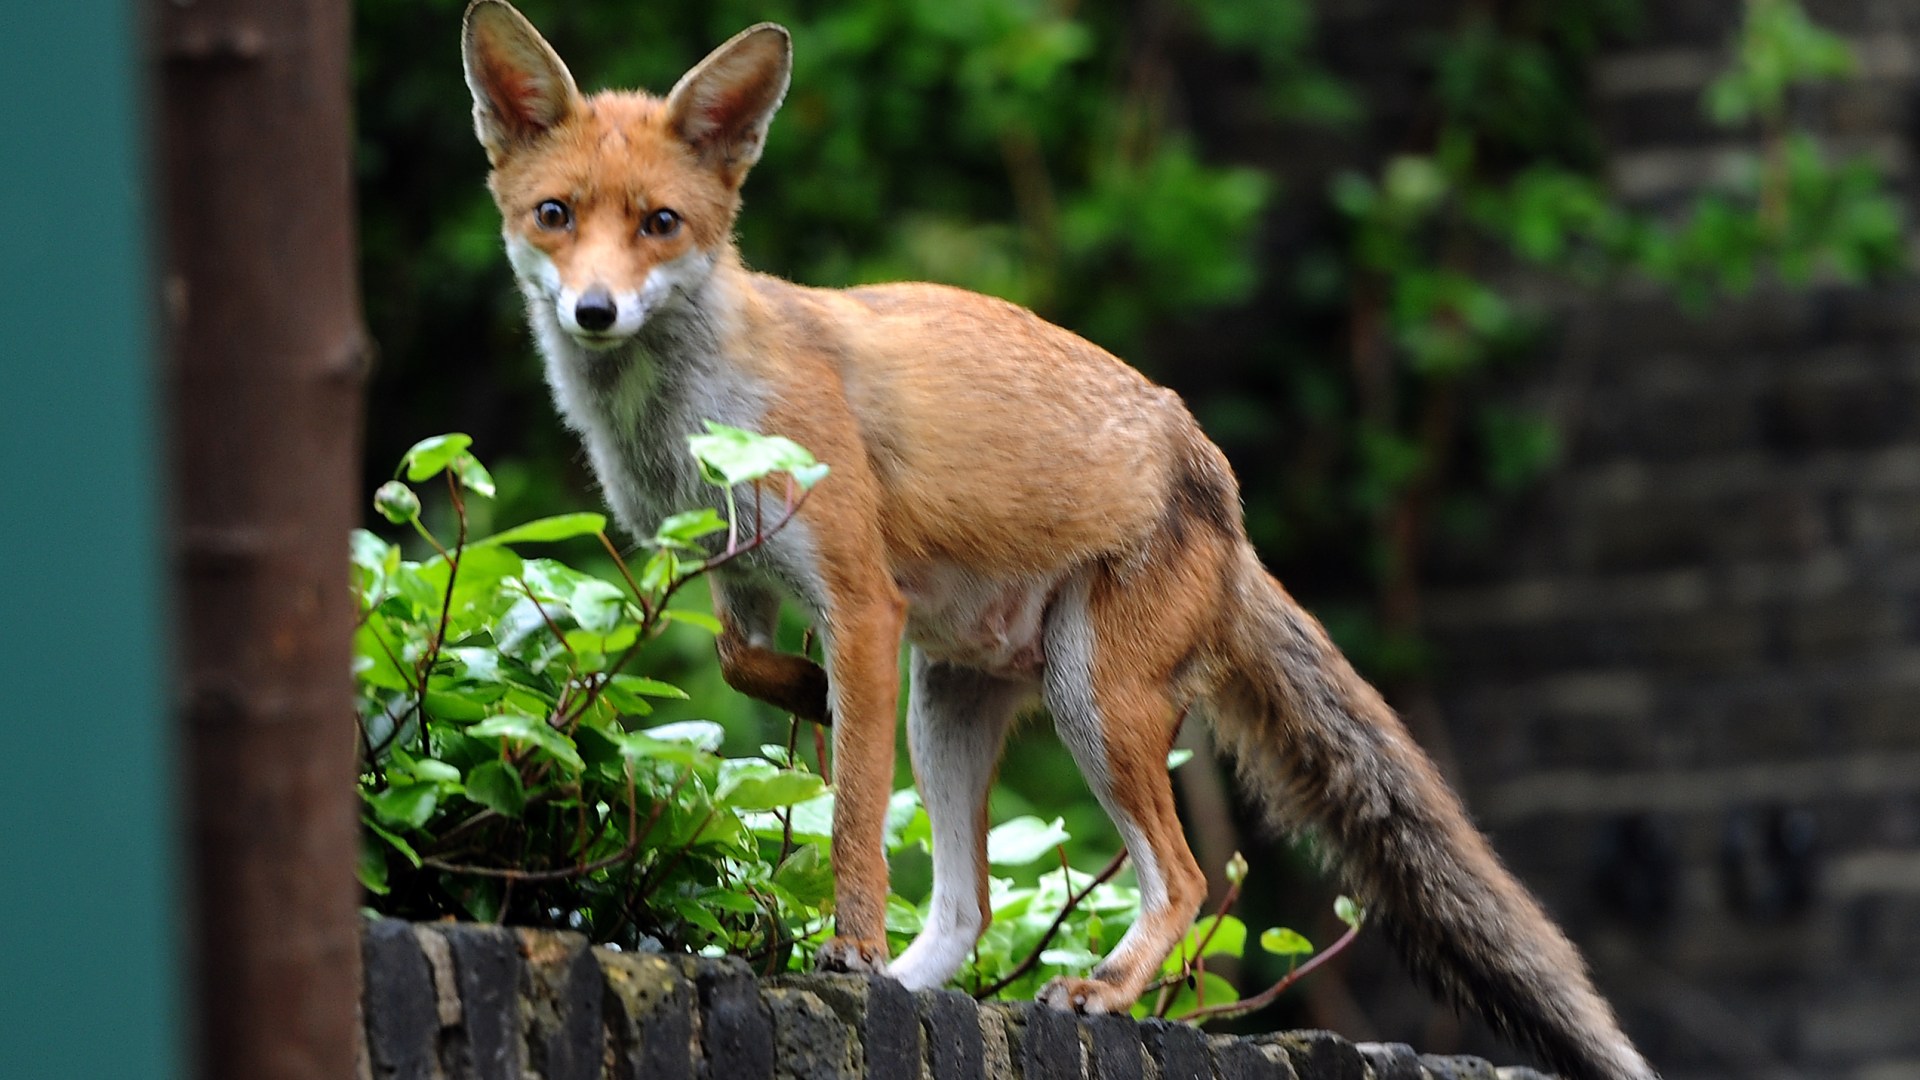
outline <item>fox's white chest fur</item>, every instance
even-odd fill
[[[686,442],[688,435],[704,432],[707,419],[757,431],[764,408],[764,392],[723,358],[714,325],[693,306],[661,312],[630,341],[606,351],[589,350],[576,343],[560,326],[543,294],[529,287],[529,310],[557,407],[565,423],[580,436],[596,476],[620,524],[635,536],[649,536],[662,517],[678,511],[717,503],[717,491],[702,481]]]

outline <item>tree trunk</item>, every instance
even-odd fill
[[[201,1076],[242,1080],[338,1080],[354,1075],[358,984],[355,769],[346,534],[357,521],[356,469],[366,345],[358,310],[351,180],[347,0],[159,0],[151,5],[161,97],[158,127],[171,423],[178,685],[188,806],[197,1050]]]

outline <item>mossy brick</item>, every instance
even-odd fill
[[[702,1055],[695,1071],[699,1080],[772,1080],[775,1074],[773,1034],[770,1013],[750,968],[738,958],[679,957],[682,972],[695,984],[698,1005],[697,1044]]]
[[[460,1007],[460,1027],[443,1045],[442,1062],[448,1076],[474,1080],[519,1080],[527,1074],[521,1025],[522,955],[515,935],[502,927],[452,923],[428,924],[427,930],[444,938],[450,949]]]
[[[435,991],[427,959],[420,949],[410,924],[399,920],[381,919],[365,925],[362,934],[362,998],[370,1071],[375,1080],[432,1080],[437,1067],[436,1052],[440,1024],[435,1004]]]
[[[1210,1036],[1206,1041],[1212,1060],[1214,1073],[1218,1080],[1298,1080],[1288,1057],[1281,1049],[1247,1040],[1239,1036]]]
[[[861,1075],[871,1080],[919,1080],[922,1072],[922,1047],[920,1019],[911,993],[893,979],[869,976],[812,974],[783,977],[777,984],[798,988],[815,994],[856,1032],[856,1049]]]
[[[1331,1032],[1316,1030],[1306,1030],[1257,1036],[1252,1041],[1284,1050],[1296,1074],[1316,1080],[1369,1080],[1367,1061],[1351,1042]]]
[[[611,1080],[695,1080],[694,1042],[695,990],[678,965],[664,956],[615,952],[603,949],[595,951],[607,989],[604,1004],[612,1051]]]
[[[1355,1047],[1371,1066],[1374,1080],[1427,1080],[1420,1063],[1419,1055],[1410,1046],[1400,1043],[1359,1043]]]
[[[1140,1022],[1140,1031],[1148,1056],[1157,1066],[1160,1080],[1211,1080],[1211,1066],[1204,1034],[1192,1026],[1159,1019],[1150,1019]]]
[[[1144,1080],[1147,1074],[1145,1049],[1138,1026],[1129,1016],[1104,1015],[1086,1018],[1085,1027],[1089,1036],[1091,1069],[1094,1080]]]
[[[980,1009],[971,997],[954,991],[927,991],[914,995],[923,1034],[927,1062],[931,1080],[985,1080],[988,1074],[986,1048],[981,1026]]]
[[[525,1016],[530,1069],[545,1080],[601,1080],[605,1042],[603,1024],[605,986],[600,967],[584,937],[569,932],[524,930],[518,933],[526,966],[528,995]]]
[[[1498,1075],[1490,1063],[1477,1057],[1465,1056],[1423,1055],[1419,1058],[1422,1065],[1435,1080],[1498,1080]]]
[[[1018,1076],[1016,1069],[1016,1055],[1021,1028],[1023,1023],[1015,1006],[1001,1003],[987,1003],[979,1006],[978,1013],[986,1074],[990,1077],[1005,1078]]]
[[[415,925],[413,931],[415,941],[427,962],[435,994],[435,1007],[438,1023],[443,1031],[459,1027],[463,1019],[451,948],[446,939],[423,926]]]
[[[771,1019],[775,1077],[779,1080],[858,1080],[864,1075],[855,1028],[816,994],[794,986],[784,985],[766,989],[761,993]]]

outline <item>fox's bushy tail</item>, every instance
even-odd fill
[[[1298,606],[1248,551],[1241,562],[1234,604],[1240,608],[1224,643],[1230,674],[1214,700],[1217,734],[1236,756],[1244,780],[1261,793],[1279,825],[1313,827],[1332,849],[1349,883],[1397,944],[1410,966],[1443,994],[1536,1050],[1569,1080],[1652,1080],[1657,1076],[1620,1029],[1607,1003],[1593,990],[1580,955],[1523,886],[1505,869],[1438,772],[1379,694],[1354,671],[1314,618]]]

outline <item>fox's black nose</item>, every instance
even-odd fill
[[[601,332],[612,326],[617,319],[617,309],[607,289],[596,284],[582,294],[576,304],[575,319],[579,326],[590,332]]]

